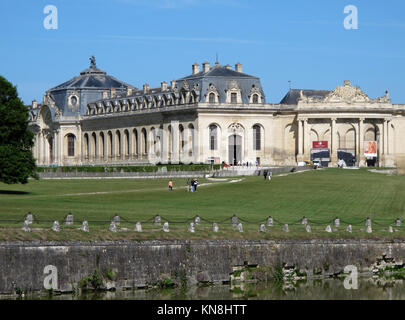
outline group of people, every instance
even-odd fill
[[[190,180],[189,178],[187,181],[187,191],[190,192],[197,192],[198,180],[193,178],[193,179]],[[170,180],[168,185],[169,189],[169,191],[173,191],[173,180]]]
[[[269,181],[271,181],[272,176],[272,172],[270,171],[264,170],[263,174],[264,178],[264,180],[267,180],[267,176]]]
[[[190,192],[190,191],[193,192],[197,192],[198,180],[193,178],[193,179],[190,180],[189,178],[187,181],[187,191]]]

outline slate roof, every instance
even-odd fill
[[[303,94],[308,97],[317,98],[324,98],[329,94],[332,92],[329,90],[313,90],[295,89],[291,89],[285,96],[280,103],[280,104],[287,105],[297,105],[300,97],[300,91],[303,91]]]
[[[229,69],[217,63],[212,66],[210,66],[210,70],[206,73],[202,71],[194,75],[190,75],[177,80],[185,80],[202,78],[211,77],[221,77],[242,78],[247,78],[258,79],[258,77],[256,77],[240,72],[234,71],[236,70]]]
[[[73,78],[49,90],[50,91],[65,89],[83,89],[85,88],[102,89],[121,88],[132,87],[132,86],[113,77],[109,75],[104,71],[92,66],[87,69],[81,72],[80,75]]]

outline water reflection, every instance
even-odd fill
[[[234,299],[243,300],[247,299],[260,300],[377,300],[405,300],[405,285],[403,280],[387,280],[375,278],[360,278],[358,284],[358,290],[348,290],[344,288],[343,279],[328,279],[306,280],[287,285],[272,282],[264,283],[243,283],[239,285],[217,285],[201,287],[197,286],[186,288],[136,290],[124,291],[119,290],[114,292],[90,292],[78,295],[67,294],[61,295],[44,295],[26,296],[22,298],[12,297],[8,297],[10,299],[22,299],[83,300],[230,300]],[[7,299],[7,297],[0,297],[3,299]]]

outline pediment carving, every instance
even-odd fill
[[[344,103],[348,104],[363,103],[392,103],[389,97],[388,90],[386,91],[386,95],[382,97],[374,99],[370,99],[368,95],[363,92],[358,86],[352,86],[349,81],[345,81],[344,86],[339,86],[325,97],[309,97],[304,94],[302,89],[300,92],[299,102],[308,103]]]

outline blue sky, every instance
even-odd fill
[[[0,0],[0,74],[17,85],[19,92],[25,103],[29,103],[34,99],[41,100],[45,91],[77,75],[89,65],[89,56],[95,55],[98,67],[112,75],[139,88],[146,82],[153,87],[190,74],[192,63],[215,62],[215,54],[219,54],[219,62],[224,65],[241,62],[245,73],[260,77],[268,102],[278,103],[287,92],[291,79],[293,88],[308,89],[333,89],[347,79],[358,85],[372,98],[384,95],[387,88],[394,103],[405,103],[405,2],[401,0],[374,1],[366,0],[287,0],[281,1],[236,0]],[[344,9],[348,4],[358,7],[359,30],[346,30],[342,24],[346,16]],[[46,30],[42,24],[46,16],[43,11],[47,4],[55,5],[58,10],[58,30]]]

